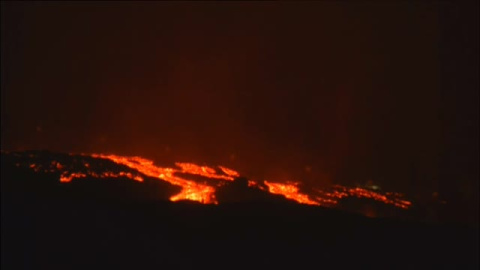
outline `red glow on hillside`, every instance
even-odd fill
[[[162,167],[155,165],[153,161],[144,158],[102,154],[83,154],[90,157],[110,160],[117,164],[126,166],[139,173],[122,171],[118,172],[106,171],[101,172],[93,171],[90,164],[85,161],[80,165],[84,168],[80,170],[68,169],[61,162],[53,161],[46,166],[40,164],[30,163],[24,165],[36,172],[53,173],[60,173],[59,182],[67,183],[75,179],[90,177],[99,178],[117,178],[122,177],[141,182],[145,181],[140,174],[168,182],[173,185],[181,187],[181,192],[170,197],[170,201],[189,200],[207,204],[218,204],[215,195],[216,189],[240,176],[237,171],[223,166],[212,167],[183,162],[176,162],[174,167]],[[307,195],[299,190],[300,182],[288,183],[281,183],[269,181],[257,181],[250,179],[247,182],[248,187],[262,190],[274,194],[281,195],[288,199],[304,204],[330,207],[337,205],[341,199],[348,197],[364,198],[377,201],[407,210],[411,206],[411,202],[404,199],[402,194],[392,192],[382,193],[359,187],[352,188],[336,185],[328,189],[319,190],[315,189]],[[188,179],[183,175],[198,175],[209,179],[220,180],[214,185]],[[21,166],[18,162],[15,166]]]
[[[300,194],[298,187],[297,188],[298,183],[292,184],[286,184],[276,183],[265,181],[264,180],[265,185],[267,185],[270,193],[283,195],[287,198],[291,199],[303,204],[318,205],[320,205],[320,203],[312,200],[307,197],[309,196],[301,193]]]
[[[215,188],[204,184],[200,184],[174,175],[176,173],[187,173],[200,175],[204,176],[207,175],[211,176],[214,175],[214,169],[208,167],[204,167],[188,163],[175,163],[182,169],[166,168],[159,167],[153,164],[153,161],[139,157],[126,157],[114,155],[93,154],[90,156],[94,157],[108,159],[120,164],[124,165],[137,170],[145,175],[166,181],[174,185],[182,187],[182,191],[178,194],[171,197],[170,200],[174,201],[183,200],[188,200],[197,201],[203,203],[217,203],[214,196]]]

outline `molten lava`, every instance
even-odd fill
[[[63,165],[59,162],[54,160],[46,166],[42,164],[38,164],[32,163],[27,166],[36,172],[50,173],[61,172],[60,178],[60,182],[67,183],[72,181],[73,179],[78,178],[94,177],[95,178],[112,178],[125,177],[136,181],[143,182],[143,178],[130,172],[126,172],[122,171],[118,172],[106,171],[100,173],[90,170],[90,163],[82,163],[86,170],[81,172],[70,171]],[[18,167],[22,165],[18,162],[16,165]]]
[[[223,172],[229,176],[234,177],[239,177],[240,175],[239,173],[235,171],[225,167],[221,166],[218,167],[223,171]]]
[[[238,176],[240,175],[236,172],[230,169],[220,166],[219,166],[222,171],[228,175],[226,176],[217,174],[216,170],[210,167],[204,166],[199,166],[195,164],[191,163],[182,163],[178,162],[174,164],[182,169],[181,170],[181,171],[186,173],[193,174],[215,179],[222,179],[232,181],[234,180],[234,176]]]
[[[216,178],[220,179],[233,180],[233,178],[220,175],[217,175],[214,169],[209,167],[196,165],[189,163],[175,163],[180,169],[158,167],[153,164],[153,161],[139,157],[126,157],[114,155],[93,154],[90,156],[94,157],[108,159],[136,170],[148,176],[164,180],[174,185],[181,186],[183,190],[178,194],[173,196],[169,199],[173,201],[184,200],[190,200],[208,204],[209,203],[217,203],[215,199],[215,188],[204,184],[200,184],[174,175],[176,173],[185,173],[204,176],[211,178]]]
[[[309,196],[301,193],[300,194],[298,187],[297,188],[298,183],[290,184],[273,183],[273,182],[264,181],[265,185],[267,185],[270,193],[283,195],[287,198],[291,199],[303,204],[318,205],[320,205],[320,203],[312,200],[307,197]]]
[[[206,204],[218,203],[215,197],[216,189],[240,176],[239,172],[223,166],[211,167],[190,163],[180,162],[175,163],[175,167],[162,167],[155,165],[153,161],[144,158],[102,154],[83,154],[82,156],[109,160],[132,169],[132,172],[124,171],[94,171],[89,163],[83,160],[79,166],[69,167],[55,160],[48,164],[27,163],[23,165],[37,172],[52,173],[60,173],[60,182],[67,183],[75,179],[90,177],[101,178],[115,178],[122,177],[141,182],[145,181],[141,175],[156,178],[182,188],[180,193],[170,197],[170,201],[191,200]],[[302,204],[331,207],[335,206],[341,200],[347,197],[366,198],[407,210],[411,205],[410,201],[404,199],[402,194],[391,192],[382,194],[376,191],[358,187],[352,188],[336,185],[328,189],[314,189],[309,195],[299,192],[299,182],[291,183],[282,183],[267,181],[257,181],[249,179],[247,183],[249,188],[253,188],[280,195]],[[219,181],[214,185],[188,179],[183,175],[195,175]],[[22,164],[16,162],[16,166],[21,166]]]
[[[335,185],[331,191],[320,190],[316,190],[322,197],[326,198],[331,203],[335,204],[341,199],[346,197],[350,197],[365,198],[370,199],[388,204],[393,205],[400,208],[407,209],[411,206],[411,202],[406,200],[402,199],[403,195],[398,193],[386,193],[383,195],[377,192],[358,187],[354,188],[350,188],[338,185]],[[321,197],[316,197],[320,199]]]
[[[99,178],[111,178],[126,177],[133,180],[141,182],[143,182],[143,178],[139,176],[134,176],[132,173],[128,172],[121,172],[117,173],[113,172],[108,172],[108,171],[101,174],[96,173],[94,172],[82,173],[78,173],[65,171],[60,177],[60,181],[63,182],[69,182],[75,178],[84,178],[88,176],[90,177]],[[88,169],[88,164],[85,164]]]

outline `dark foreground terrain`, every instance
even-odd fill
[[[233,269],[272,269],[276,268],[301,269],[478,269],[478,229],[474,227],[442,224],[426,224],[386,219],[373,219],[332,209],[305,206],[280,200],[268,200],[212,205],[203,205],[190,202],[173,203],[162,200],[142,199],[126,196],[125,186],[115,186],[112,181],[110,189],[101,182],[93,182],[82,188],[67,188],[25,175],[18,177],[2,165],[1,259],[2,269]]]

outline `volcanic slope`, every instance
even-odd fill
[[[428,224],[380,218],[370,218],[329,208],[300,204],[258,189],[253,192],[245,187],[249,181],[238,179],[218,189],[216,194],[219,204],[203,204],[193,201],[170,201],[171,197],[182,190],[177,186],[151,178],[127,167],[108,161],[91,160],[87,157],[48,153],[41,154],[50,158],[37,160],[44,170],[53,159],[60,161],[61,166],[73,166],[76,159],[85,158],[96,177],[82,177],[66,183],[59,182],[60,173],[55,174],[16,165],[25,155],[15,157],[2,153],[1,181],[2,269],[82,269],[93,268],[124,269],[155,268],[177,269],[286,268],[300,269],[313,267],[330,269],[352,267],[363,269],[478,269],[478,230],[475,228],[442,224]],[[110,172],[104,177],[100,177],[104,171]]]

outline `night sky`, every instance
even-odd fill
[[[41,149],[66,152],[105,152],[126,155],[140,155],[160,162],[189,161],[230,166],[252,177],[281,181],[300,180],[307,184],[362,183],[371,180],[385,189],[429,196],[435,191],[444,196],[470,201],[478,199],[478,102],[479,74],[478,3],[462,6],[446,2],[422,4],[364,4],[326,2],[282,3],[226,2],[187,3],[161,2],[91,2],[87,3],[41,2],[2,2],[1,65],[1,114],[2,150]]]

